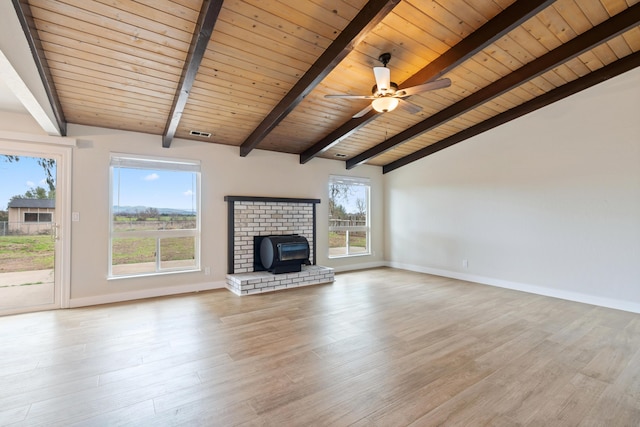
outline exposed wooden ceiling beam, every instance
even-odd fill
[[[189,53],[186,59],[176,94],[165,130],[163,136],[163,147],[169,148],[174,137],[196,76],[209,42],[223,2],[223,0],[204,0],[195,29],[192,39]]]
[[[426,147],[395,161],[383,166],[383,174],[390,172],[408,164],[423,158],[501,125],[522,116],[551,104],[609,79],[640,66],[640,52],[636,52],[587,75],[564,85],[527,102],[502,113]]]
[[[370,0],[316,61],[304,75],[271,111],[245,141],[241,144],[240,155],[245,157],[300,103],[353,49],[401,0]]]
[[[348,160],[346,164],[347,169],[351,169],[401,144],[451,120],[491,100],[575,57],[638,25],[640,21],[640,2],[586,32],[502,78],[454,104],[385,141]]]
[[[44,52],[41,42],[38,36],[37,31],[30,7],[26,0],[12,0],[13,5],[31,50],[32,54],[52,111],[54,116],[59,136],[66,136],[67,132],[67,124],[55,86]]]
[[[554,0],[519,0],[514,3],[460,42],[402,83],[399,87],[404,88],[426,83],[439,77],[456,67],[470,58],[475,54],[535,15],[556,1]],[[373,110],[363,116],[348,121],[319,141],[300,155],[300,163],[303,164],[334,146],[338,143],[363,127],[376,118],[379,113]]]

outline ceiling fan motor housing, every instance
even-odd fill
[[[372,92],[373,96],[379,97],[388,96],[393,96],[396,92],[398,89],[398,85],[394,82],[390,82],[390,88],[389,88],[385,90],[380,90],[379,92],[377,84],[372,87]]]

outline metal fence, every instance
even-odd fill
[[[51,233],[53,223],[33,222],[16,222],[0,221],[0,236],[21,235],[46,235]]]
[[[114,231],[131,231],[154,230],[190,230],[196,228],[196,219],[182,220],[173,220],[151,221],[153,220],[140,221],[132,217],[131,219],[114,221]]]

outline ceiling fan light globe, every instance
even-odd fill
[[[382,97],[376,99],[372,101],[372,106],[376,111],[381,112],[388,112],[392,111],[397,107],[399,102],[398,99],[391,97]]]

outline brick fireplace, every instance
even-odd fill
[[[225,200],[228,204],[228,261],[227,288],[238,295],[243,295],[323,283],[333,282],[334,277],[333,269],[316,265],[316,205],[321,202],[318,199],[283,198],[238,196],[225,196]],[[303,266],[302,272],[275,274],[263,271],[254,271],[254,236],[286,235],[297,234],[305,237],[309,242],[311,266]]]

